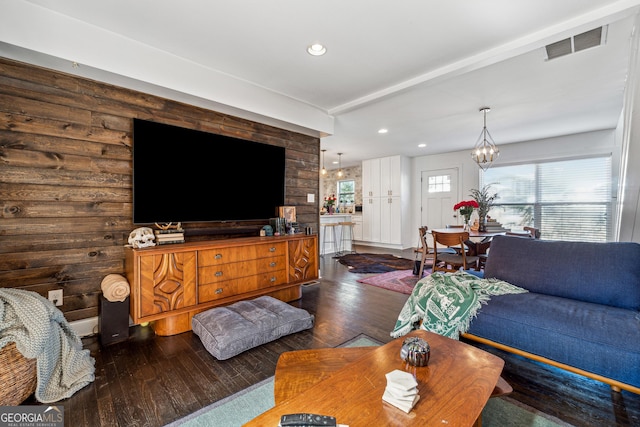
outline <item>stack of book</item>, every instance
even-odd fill
[[[409,413],[419,399],[418,391],[417,388],[418,384],[414,376],[406,371],[395,370],[386,374],[387,384],[382,399],[386,402],[398,408],[407,413]]]
[[[510,231],[510,230],[503,228],[500,222],[497,221],[492,219],[490,219],[486,221],[486,231],[489,232],[505,232]]]
[[[164,230],[154,230],[155,236],[155,241],[157,245],[180,243],[185,243],[184,236],[184,230],[170,229]]]

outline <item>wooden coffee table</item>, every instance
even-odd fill
[[[336,416],[338,423],[352,427],[378,425],[392,426],[431,425],[473,426],[499,380],[504,361],[498,357],[469,345],[419,329],[406,336],[417,336],[426,340],[431,345],[431,357],[428,367],[412,367],[403,362],[399,355],[404,337],[398,338],[383,346],[352,349],[328,349],[284,353],[277,366],[274,386],[276,406],[252,420],[245,426],[277,426],[281,415],[300,412],[309,412]],[[420,399],[410,413],[406,413],[382,401],[382,395],[386,386],[385,374],[396,369],[404,370],[414,374],[419,384]],[[302,363],[290,358],[301,357]]]

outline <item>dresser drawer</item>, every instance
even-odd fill
[[[212,265],[218,265],[228,263],[278,256],[286,256],[286,242],[273,242],[275,243],[262,244],[247,246],[225,248],[221,248],[202,250],[198,251],[198,264],[200,267]]]
[[[281,270],[254,275],[241,278],[234,278],[198,286],[198,302],[203,303],[261,289],[272,287],[286,283],[287,277],[286,270]]]
[[[256,275],[255,274],[272,272],[280,270],[285,270],[287,265],[285,256],[277,256],[275,257],[258,259],[254,260],[221,264],[220,265],[201,267],[198,268],[198,283],[201,285],[223,281],[233,278],[239,278]]]

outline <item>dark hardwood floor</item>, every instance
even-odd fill
[[[388,342],[398,314],[408,296],[356,282],[365,275],[352,273],[328,255],[320,260],[322,277],[319,283],[303,287],[303,298],[291,304],[303,308],[315,315],[315,325],[313,329],[287,336],[224,361],[218,361],[205,350],[197,336],[190,332],[168,337],[155,336],[151,328],[132,327],[129,341],[101,348],[97,337],[84,338],[83,343],[96,359],[96,380],[70,398],[56,403],[65,407],[65,426],[162,426],[273,375],[279,355],[286,351],[309,348],[335,347],[362,333],[383,342]],[[576,426],[640,426],[640,396],[629,392],[615,393],[606,385],[513,355],[489,348],[484,348],[506,360],[503,376],[515,389],[510,397]],[[368,247],[358,247],[359,252],[393,253],[413,259],[412,250],[400,252]],[[38,404],[33,399],[24,404]]]

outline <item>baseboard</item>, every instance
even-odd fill
[[[75,321],[69,323],[73,329],[80,337],[84,337],[94,335],[98,333],[99,324],[99,320],[98,315],[94,317],[88,318]]]
[[[99,334],[99,316],[94,317],[88,318],[75,321],[69,323],[73,330],[77,333],[79,337],[85,337]],[[129,326],[134,326],[133,321],[129,315]]]
[[[404,247],[402,244],[389,244],[377,242],[357,241],[355,241],[355,245],[358,246],[363,246],[383,248],[387,249],[402,250],[409,249],[413,247],[411,246]]]

